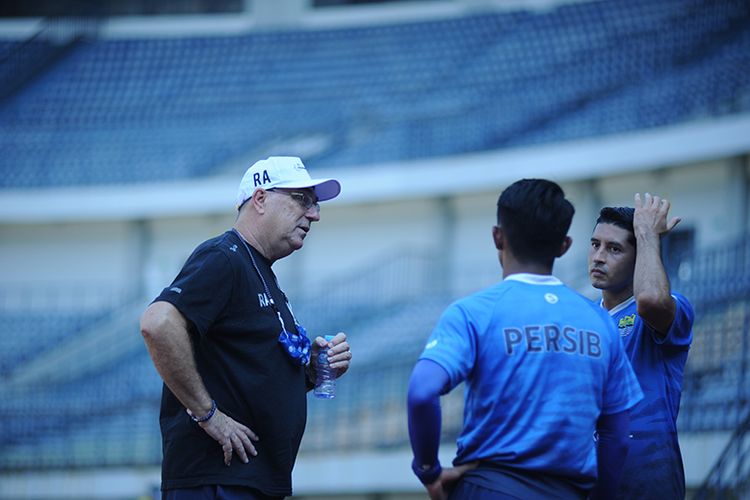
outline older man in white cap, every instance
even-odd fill
[[[162,486],[164,500],[233,499],[274,499],[292,495],[291,474],[304,430],[306,418],[306,392],[312,388],[315,377],[315,361],[319,349],[328,349],[330,365],[340,377],[349,367],[351,353],[344,333],[339,333],[329,342],[319,336],[311,343],[278,284],[271,267],[274,262],[301,248],[312,223],[320,220],[319,202],[335,198],[342,188],[336,179],[312,179],[300,159],[295,157],[270,157],[251,166],[242,178],[237,195],[238,216],[234,228],[196,247],[175,280],[151,303],[141,318],[141,331],[153,361],[164,382],[160,418],[163,442]]]

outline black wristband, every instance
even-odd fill
[[[412,462],[412,469],[414,473],[421,482],[425,485],[431,484],[436,481],[442,472],[442,468],[439,461],[432,466],[426,465],[417,465],[414,459]]]
[[[215,413],[217,409],[217,405],[213,398],[211,402],[212,406],[207,414],[201,417],[196,417],[190,410],[186,408],[186,411],[190,417],[193,421],[199,423],[207,421],[212,418]]]

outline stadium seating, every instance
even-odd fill
[[[0,330],[2,334],[0,338],[0,377],[8,377],[14,369],[45,352],[54,348],[67,339],[79,332],[87,325],[106,315],[107,311],[87,312],[48,312],[26,311],[1,311],[0,316]]]
[[[122,357],[116,364],[95,374],[59,384],[39,382],[0,391],[5,402],[0,412],[0,416],[6,420],[0,439],[0,447],[3,451],[0,466],[5,469],[30,468],[38,465],[52,468],[67,466],[121,465],[140,463],[153,463],[159,460],[160,448],[158,421],[158,410],[161,391],[161,382],[144,348]],[[131,437],[139,441],[133,444]]]
[[[245,35],[125,40],[81,39],[21,90],[0,103],[0,188],[116,184],[182,179],[216,174],[231,159],[287,141],[317,137],[319,150],[309,155],[310,165],[351,166],[438,156],[619,133],[750,110],[750,75],[744,69],[750,61],[750,6],[742,0],[720,2],[639,0],[574,3],[543,12],[478,13],[453,19],[356,28],[300,31],[260,31]]]
[[[409,374],[428,334],[449,300],[424,277],[435,262],[420,255],[393,261],[393,269],[378,267],[378,273],[359,272],[356,278],[339,277],[340,283],[349,282],[349,288],[341,288],[334,282],[321,285],[321,290],[337,291],[326,294],[311,289],[309,300],[300,300],[297,315],[305,321],[311,334],[344,329],[357,352],[357,368],[338,383],[336,404],[308,398],[308,429],[302,445],[305,452],[374,449],[403,446],[407,443],[405,397]],[[162,384],[143,346],[138,342],[121,351],[115,362],[81,371],[78,376],[57,381],[43,378],[0,390],[4,403],[0,410],[0,418],[5,422],[0,441],[0,468],[8,470],[45,466],[49,468],[158,463],[160,459],[160,441],[157,415]],[[724,284],[731,270],[747,269],[748,242],[742,241],[688,258],[692,272],[674,280],[674,287],[689,296],[699,314],[694,330],[695,339],[684,381],[684,390],[678,425],[682,432],[726,430],[734,428],[748,410],[748,375],[743,363],[747,356],[750,286],[740,280],[729,301]],[[456,391],[443,401],[444,438],[456,437],[462,421],[461,391]],[[0,322],[17,332],[30,329],[41,334],[45,320],[29,315],[15,315],[0,313]],[[358,290],[367,282],[378,292],[369,297],[389,297],[393,300],[365,304]],[[5,337],[7,360],[16,356],[10,348],[15,340],[21,347],[21,334]],[[64,330],[72,333],[80,322],[100,320],[77,315]],[[398,278],[405,267],[418,274],[403,277],[416,288],[408,290]],[[52,316],[45,321],[51,327],[68,324]],[[325,430],[334,420],[337,424],[334,437]],[[63,343],[50,334],[51,347]],[[28,415],[20,420],[12,415]]]
[[[678,425],[680,431],[691,432],[732,430],[740,423],[750,409],[750,376],[747,372],[748,346],[750,339],[750,277],[750,242],[741,240],[730,244],[726,244],[688,260],[686,264],[689,270],[682,279],[679,275],[673,278],[673,287],[691,299],[696,313],[696,320],[693,332],[694,337],[683,382],[684,389]]]

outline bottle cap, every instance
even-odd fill
[[[336,336],[332,335],[325,335],[324,337],[326,341],[332,341],[332,339]]]

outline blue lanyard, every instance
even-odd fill
[[[284,350],[290,358],[302,365],[307,365],[310,360],[311,343],[307,335],[305,328],[297,321],[287,297],[279,286],[274,275],[275,285],[284,298],[287,308],[293,319],[298,334],[287,331],[280,311],[275,302],[266,281],[261,273],[248,243],[240,233],[234,228],[231,230],[237,235],[244,246],[249,256],[254,269],[263,284],[264,292],[276,314],[281,326],[281,332],[279,336],[278,341],[284,346]]]

